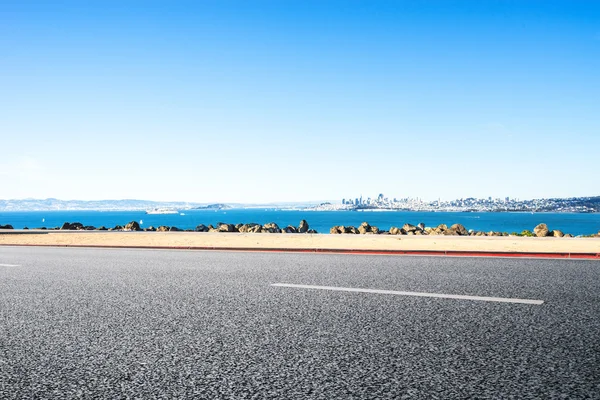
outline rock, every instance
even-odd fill
[[[261,225],[260,224],[252,223],[250,224],[249,225],[248,232],[251,233],[261,233],[263,230]]]
[[[401,234],[401,230],[399,228],[395,227],[391,227],[389,231],[389,233],[393,235],[397,235]]]
[[[349,226],[348,228],[347,226],[347,233],[354,234],[360,234],[360,232],[357,228],[353,226]]]
[[[236,230],[234,225],[233,224],[219,223],[217,225],[217,231],[220,232],[235,232]]]
[[[8,224],[4,225],[0,225],[0,229],[12,229],[10,230],[14,229],[12,225]]]
[[[468,234],[468,232],[466,228],[461,224],[457,224],[459,223],[452,225],[449,229],[449,230],[454,232],[459,235],[463,236],[467,236]]]
[[[153,226],[149,226],[151,227],[145,228],[143,230],[148,232],[152,232],[156,231],[156,227],[155,229]]]
[[[29,228],[28,227],[24,227],[23,230],[29,230]]]
[[[330,228],[330,234],[339,234],[344,233],[343,228],[344,227],[336,226],[332,226],[334,227]]]
[[[411,224],[405,223],[401,229],[403,234],[407,234],[409,232],[415,232],[417,229],[417,227]]]
[[[180,231],[180,229],[174,226],[173,226],[169,228],[169,231],[172,232]]]
[[[552,236],[555,237],[564,237],[564,233],[562,231],[558,230],[553,230],[552,232]]]
[[[235,225],[235,228],[238,233],[239,231],[239,229],[245,224],[239,223]]]
[[[310,234],[315,234],[319,233],[317,231],[313,229],[310,229],[305,233]]]
[[[157,228],[157,232],[167,232],[169,231],[169,227],[167,226],[160,226]]]
[[[416,234],[415,231],[410,231],[405,234],[410,236],[411,235],[415,235]]]
[[[104,226],[101,226],[97,228],[97,230],[101,231],[105,231],[108,229]]]
[[[563,236],[566,238],[571,238],[575,237],[571,234],[568,233]]]
[[[135,221],[132,221],[130,222],[124,226],[123,230],[128,231],[140,231],[141,229],[139,223]]]
[[[73,223],[65,222],[60,229],[63,230],[84,230],[85,228],[82,223],[76,222]]]
[[[272,222],[263,224],[261,232],[266,233],[281,233],[281,230],[276,223]]]
[[[419,230],[424,231],[425,231],[426,228],[424,222],[423,224],[422,222],[418,224],[417,227]]]
[[[367,232],[371,232],[371,226],[366,222],[362,222],[358,229],[358,230],[360,234],[366,234]]]
[[[289,225],[281,231],[283,232],[281,233],[298,233],[299,231],[294,226]],[[306,231],[300,233],[304,233],[309,230],[307,228]]]
[[[377,228],[379,227],[373,226],[371,226],[371,233],[375,234],[379,234],[380,232],[381,231]]]
[[[92,231],[90,230],[95,230],[97,229],[93,226],[85,226],[84,229],[85,230]]]
[[[203,224],[200,224],[196,226],[195,231],[198,232],[208,232],[208,227]]]
[[[546,224],[545,223],[541,223],[535,227],[533,233],[538,237],[545,237],[549,235],[549,230]]]
[[[309,228],[309,225],[305,219],[301,220],[297,230],[298,233],[304,233],[308,232]]]

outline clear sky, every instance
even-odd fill
[[[375,1],[276,0],[262,1],[52,1],[2,0],[0,6],[0,198],[118,199],[123,198],[209,202],[264,202],[333,199],[363,196],[418,197],[429,200],[487,196],[527,198],[600,195],[600,1]]]

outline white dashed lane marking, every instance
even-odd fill
[[[488,297],[464,295],[442,294],[437,293],[415,292],[400,291],[373,289],[353,288],[344,287],[322,286],[307,285],[280,283],[275,283],[270,286],[304,289],[310,289],[336,291],[381,294],[409,296],[439,298],[465,300],[482,301],[492,302],[515,303],[537,305],[545,303],[541,300],[524,299],[514,298]]]

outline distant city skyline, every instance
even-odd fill
[[[0,135],[0,199],[47,198],[91,200],[140,198],[161,201],[256,203],[337,199],[352,193],[406,193],[428,200],[476,197],[533,199],[593,196],[599,194],[598,153],[600,146],[600,24],[600,3],[585,1],[495,1],[359,2],[334,0],[158,2],[102,1],[37,2],[25,0],[0,4]]]

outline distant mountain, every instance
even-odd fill
[[[226,204],[220,203],[216,203],[218,204],[210,204],[202,206],[192,207],[192,209],[207,210],[205,209],[212,210],[229,209],[233,208],[232,207]]]
[[[63,200],[52,198],[46,199],[30,199],[0,200],[0,211],[46,211],[59,210],[63,211],[70,210],[87,210],[110,211],[121,211],[144,210],[156,208],[166,208],[187,209],[202,206],[202,203],[179,202],[162,202],[132,199],[116,200],[94,200],[90,201],[80,200]]]
[[[220,209],[243,208],[260,208],[301,209],[310,205],[318,204],[320,202],[288,202],[263,204],[241,203],[207,203],[185,202],[159,202],[155,201],[134,199],[112,200],[63,200],[52,198],[45,199],[22,199],[0,200],[0,211],[75,211],[79,210],[114,211],[126,211],[145,210],[159,208],[172,208],[180,210],[191,209]]]

